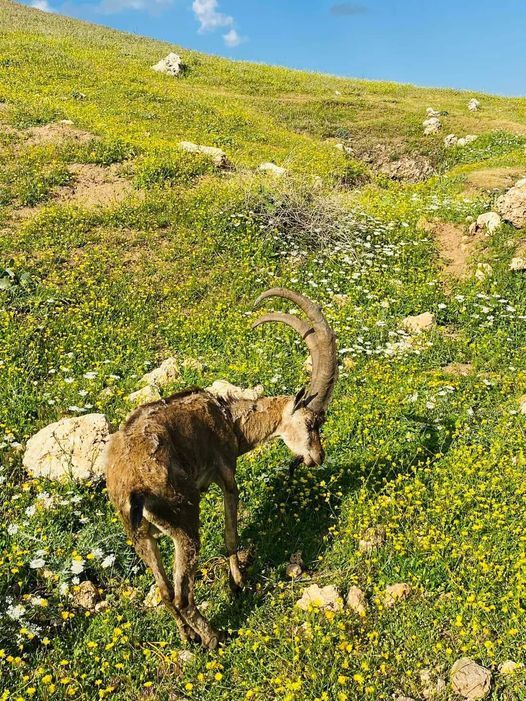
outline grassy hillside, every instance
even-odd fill
[[[35,11],[0,0],[0,483],[0,699],[222,699],[348,701],[425,696],[425,670],[448,681],[448,670],[458,657],[469,656],[493,671],[492,699],[526,699],[525,674],[499,675],[503,661],[526,662],[525,416],[519,412],[519,397],[526,392],[526,277],[508,269],[511,257],[524,250],[524,233],[506,224],[492,235],[462,240],[471,220],[492,207],[498,192],[526,173],[526,100],[479,95],[481,111],[467,112],[468,93],[352,80],[225,60]],[[289,484],[287,451],[279,444],[263,447],[240,461],[241,542],[253,552],[248,591],[234,601],[229,597],[222,541],[222,498],[213,488],[202,503],[202,556],[197,595],[215,625],[236,633],[219,651],[184,660],[175,628],[166,612],[142,605],[152,580],[127,544],[102,488],[29,480],[20,463],[24,442],[38,429],[61,417],[101,410],[117,424],[130,410],[125,398],[145,371],[172,354],[180,360],[181,377],[171,390],[224,378],[247,387],[261,382],[269,394],[295,391],[305,380],[303,346],[286,328],[250,332],[251,302],[264,288],[280,284],[298,289],[320,301],[337,333],[343,368],[323,436],[329,458],[320,470],[299,469]],[[294,603],[311,582],[335,585],[344,597],[350,585],[362,587],[369,600],[367,615],[298,610]],[[380,167],[404,157],[427,159],[435,175],[417,184],[390,180]],[[84,563],[80,578],[96,581],[108,606],[94,615],[75,607],[74,560]],[[223,172],[204,157],[180,152],[180,139],[223,148],[233,167]],[[182,51],[189,70],[178,80],[154,73],[149,67],[173,49]],[[402,328],[403,317],[429,310],[437,325],[413,339]],[[440,136],[423,137],[421,123],[428,105],[447,111]],[[386,585],[409,582],[413,595],[389,609],[381,601]],[[301,549],[308,573],[298,582],[285,577],[287,559]],[[469,147],[444,149],[444,134],[479,135]],[[358,542],[371,527],[385,536],[377,549],[363,553]],[[290,174],[280,180],[255,171],[264,160],[286,167]],[[436,699],[455,699],[448,684]],[[353,148],[352,156],[335,147],[338,142]]]

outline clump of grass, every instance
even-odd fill
[[[135,173],[135,182],[138,188],[148,188],[153,186],[170,187],[176,185],[189,185],[202,175],[218,172],[210,158],[202,154],[190,154],[176,150],[167,150],[169,151],[146,155],[137,161]]]

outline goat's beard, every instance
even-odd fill
[[[293,458],[289,464],[289,479],[293,479],[295,471],[297,467],[303,463],[303,457],[299,456],[297,456]]]

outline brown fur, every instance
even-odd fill
[[[244,584],[237,556],[237,517],[238,491],[235,479],[236,459],[263,441],[280,436],[299,459],[310,465],[322,462],[323,456],[319,435],[319,421],[311,411],[292,397],[263,398],[256,400],[221,400],[202,390],[191,389],[138,408],[119,431],[111,437],[106,454],[107,484],[110,499],[119,513],[138,554],[152,570],[164,603],[174,616],[183,638],[199,639],[209,648],[216,647],[220,636],[198,610],[193,598],[193,585],[199,550],[199,497],[213,481],[223,489],[225,510],[225,539],[229,559],[231,587],[238,591]],[[166,575],[156,540],[160,534],[173,538],[175,548],[173,586]]]

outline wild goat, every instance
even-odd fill
[[[152,571],[163,602],[175,619],[182,639],[200,640],[204,646],[212,649],[217,646],[220,636],[195,605],[193,588],[199,548],[199,497],[213,481],[220,486],[224,495],[226,547],[229,559],[230,585],[234,591],[242,589],[244,583],[237,556],[237,524],[238,490],[235,478],[236,459],[268,439],[280,437],[292,452],[297,464],[320,465],[324,459],[320,431],[337,377],[337,359],[335,337],[319,307],[301,294],[282,288],[274,288],[263,293],[256,301],[255,306],[271,296],[282,297],[296,303],[307,315],[308,321],[290,314],[275,312],[261,317],[253,326],[274,321],[285,323],[300,333],[307,345],[312,359],[312,375],[309,389],[302,388],[295,396],[264,397],[256,400],[222,400],[203,390],[189,389],[162,400],[143,405],[132,414],[121,429],[111,437],[106,454],[107,484],[109,496],[120,516],[138,554]],[[167,535],[174,540],[173,587],[166,574],[156,540],[160,535]]]

